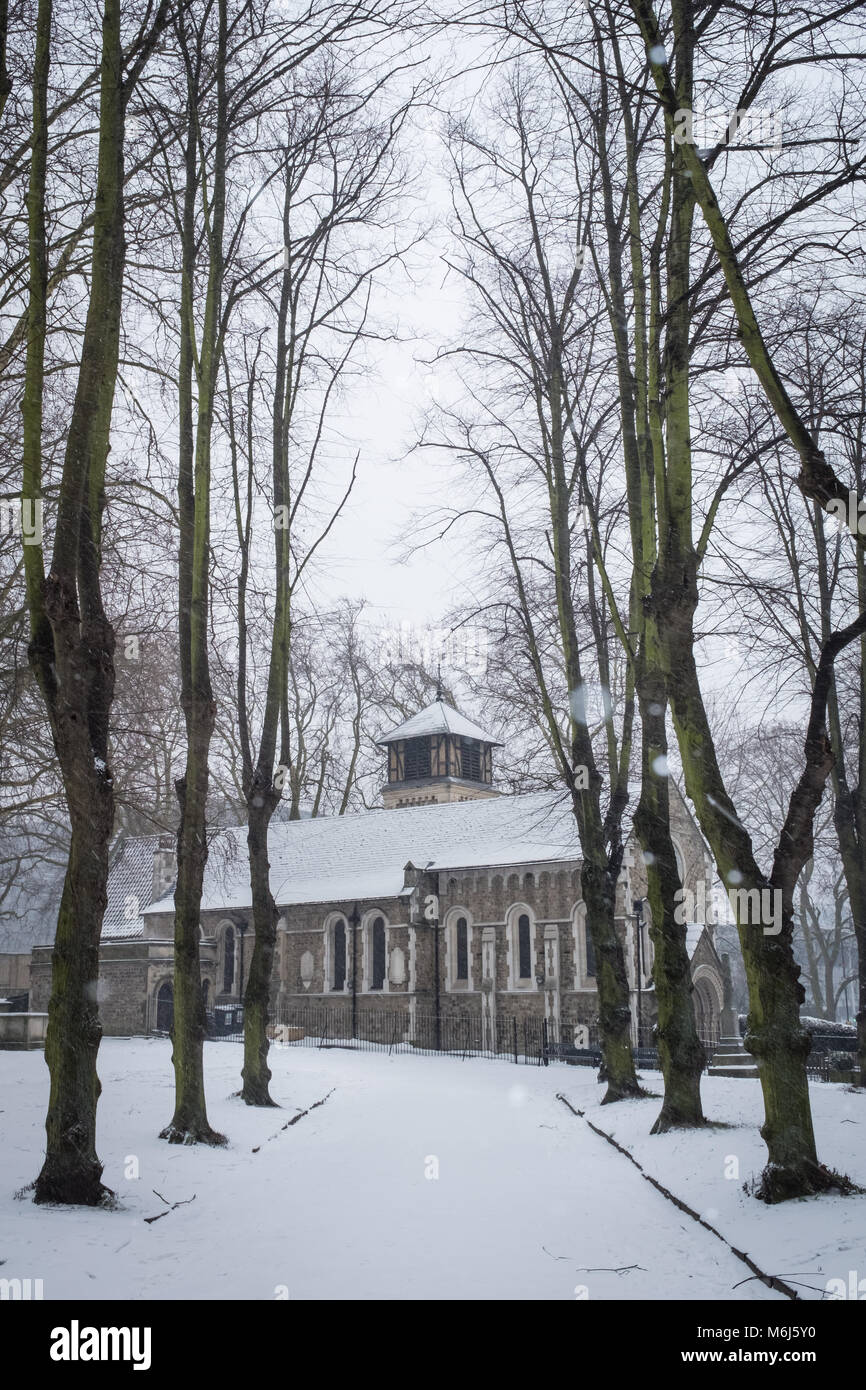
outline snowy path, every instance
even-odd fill
[[[171,1148],[153,1137],[172,1110],[168,1044],[109,1039],[101,1047],[100,1149],[107,1181],[121,1197],[120,1212],[48,1211],[9,1197],[38,1170],[47,1075],[41,1054],[1,1054],[0,1122],[3,1126],[0,1257],[5,1277],[43,1277],[46,1298],[275,1298],[281,1285],[290,1298],[575,1299],[578,1285],[597,1298],[777,1298],[756,1281],[734,1289],[749,1273],[720,1243],[651,1190],[635,1170],[554,1098],[561,1089],[578,1105],[593,1104],[599,1093],[590,1074],[560,1067],[542,1070],[492,1062],[291,1049],[272,1051],[273,1090],[283,1110],[251,1112],[232,1097],[241,1053],[233,1044],[210,1044],[206,1051],[210,1117],[233,1141],[227,1151]],[[149,1226],[143,1219],[164,1209],[153,1188],[171,1201],[196,1199]],[[280,1125],[334,1087],[330,1100],[286,1131]],[[138,1180],[123,1176],[133,1158],[139,1163]]]

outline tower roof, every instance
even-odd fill
[[[399,725],[378,741],[379,746],[386,746],[393,741],[445,733],[472,739],[495,746],[501,746],[501,742],[488,732],[464,716],[452,706],[439,699]]]

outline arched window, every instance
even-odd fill
[[[591,933],[587,925],[584,917],[586,976],[591,977],[596,977],[596,963],[594,946]]]
[[[644,978],[641,984],[645,985],[651,981],[654,961],[654,947],[651,940],[649,922],[645,917],[640,927],[641,935],[641,956]],[[649,913],[649,904],[645,904],[645,912]]]
[[[455,925],[456,947],[456,980],[460,982],[468,982],[469,975],[468,966],[468,925],[465,917],[459,917]]]
[[[462,907],[448,909],[443,921],[443,928],[445,959],[445,986],[448,991],[469,991],[473,989],[472,966],[472,932],[471,917],[468,911]]]
[[[156,1030],[162,1032],[170,1032],[173,1026],[173,984],[169,979],[161,985],[157,994],[156,1009]]]
[[[523,912],[518,919],[518,961],[519,965],[518,976],[521,981],[531,979],[532,971],[531,926],[529,916]]]
[[[591,934],[587,920],[585,903],[581,899],[575,906],[573,913],[574,984],[574,989],[596,989],[596,976],[597,970],[595,952]]]
[[[351,973],[351,952],[353,944],[351,931],[345,918],[339,911],[327,915],[323,924],[323,960],[322,964],[323,988],[325,992],[343,992],[347,989]],[[313,974],[309,972],[305,980],[303,972],[301,978],[305,988],[312,982]]]
[[[223,982],[223,992],[230,995],[233,991],[235,968],[235,935],[233,926],[227,926],[224,935],[224,959]]]
[[[337,918],[333,928],[333,971],[332,986],[334,990],[344,990],[346,980],[346,924],[344,918]]]
[[[384,990],[386,969],[386,946],[385,923],[381,916],[377,916],[372,922],[371,931],[370,958],[370,990],[379,991]]]
[[[508,940],[509,990],[526,990],[536,988],[535,972],[536,967],[535,923],[532,911],[526,904],[517,904],[511,907],[507,915],[508,931]]]

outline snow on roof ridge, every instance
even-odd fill
[[[341,813],[335,812],[294,820],[272,820],[271,829],[276,830],[303,825],[307,826],[384,815],[392,817],[396,814],[427,813],[434,809],[441,811],[464,808],[471,802],[467,801],[433,803],[387,808],[379,806],[347,811]],[[501,793],[493,797],[489,796],[470,798],[473,805],[483,801],[512,804],[534,798],[554,798],[564,800],[567,793],[564,788],[541,788],[533,791],[514,793]],[[248,826],[241,824],[222,827],[214,832],[214,840],[221,834],[245,834]]]
[[[501,742],[475,722],[464,715],[454,706],[442,699],[437,699],[398,725],[376,742],[381,747],[399,738],[429,735],[443,732],[472,738],[501,747]]]
[[[436,871],[559,861],[580,862],[576,826],[566,796],[556,788],[515,795],[392,809],[383,808],[304,820],[293,827],[291,822],[273,822],[269,839],[273,892],[279,906],[302,903],[395,897],[402,891],[407,860],[421,868],[436,865]],[[250,905],[249,872],[246,854],[221,862],[216,854],[208,862],[202,909],[242,910]],[[144,915],[171,910],[167,897],[144,908]],[[236,845],[239,828],[229,831]]]

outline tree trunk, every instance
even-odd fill
[[[586,906],[586,927],[591,936],[596,962],[600,1041],[602,1050],[602,1077],[608,1086],[602,1104],[643,1095],[635,1071],[630,1032],[631,1018],[629,991],[622,946],[615,929],[615,904],[618,869],[612,873],[604,850],[594,864],[584,844],[584,861],[581,873],[582,898]]]
[[[35,1184],[35,1201],[94,1205],[106,1198],[95,1135],[99,1083],[95,1065],[101,1034],[97,1001],[100,932],[107,899],[108,851],[114,813],[113,784],[108,762],[109,718],[114,688],[114,633],[104,613],[100,589],[100,542],[106,461],[117,368],[124,267],[123,130],[121,27],[119,0],[106,0],[102,25],[98,162],[91,283],[75,397],[67,433],[53,559],[46,579],[41,545],[24,548],[31,637],[28,656],[46,705],[68,805],[71,841],[52,962],[52,982],[45,1056],[51,1074],[45,1161]],[[30,293],[24,415],[23,498],[41,498],[42,400],[47,291],[45,196],[48,85],[52,17],[50,0],[39,6],[33,109],[33,154],[28,200],[30,239]]]
[[[659,757],[667,763],[666,698],[657,630],[645,604],[657,548],[654,485],[654,436],[649,422],[659,406],[651,396],[659,382],[658,263],[669,206],[670,156],[669,148],[655,237],[650,249],[650,276],[647,284],[637,157],[638,149],[632,107],[633,93],[627,84],[617,44],[613,44],[616,84],[624,130],[628,237],[634,305],[631,313],[626,298],[623,266],[623,238],[609,164],[608,131],[612,124],[605,44],[596,30],[596,53],[601,95],[595,129],[603,175],[601,189],[608,263],[607,311],[614,340],[633,565],[628,634],[623,644],[634,673],[643,737],[641,794],[633,825],[645,856],[655,955],[654,978],[659,1010],[658,1027],[660,1062],[665,1080],[665,1101],[652,1132],[703,1123],[699,1081],[704,1061],[694,1019],[685,926],[676,922],[677,867],[670,835],[667,774],[656,771]],[[655,444],[662,449],[660,428]]]
[[[113,819],[112,780],[95,772],[85,782],[79,779],[72,785],[82,794],[69,796],[72,833],[52,959],[52,981],[45,1055],[51,1079],[46,1125],[47,1143],[45,1160],[35,1184],[35,1200],[40,1203],[63,1203],[95,1205],[111,1195],[101,1181],[103,1168],[96,1152],[96,1109],[101,1088],[95,1067],[102,1033],[97,1000],[100,931],[107,900],[108,845]]]
[[[271,818],[280,796],[269,789],[265,792],[255,790],[248,808],[248,842],[251,877],[253,922],[255,937],[244,1001],[244,1057],[242,1098],[248,1105],[271,1106],[275,1104],[269,1093],[269,1083],[272,1074],[268,1066],[269,1039],[267,1033],[269,1014],[271,980],[276,940],[277,908],[270,888],[268,848],[268,831]]]
[[[589,727],[581,710],[584,688],[573,591],[572,545],[569,512],[571,491],[567,482],[564,455],[565,423],[564,365],[562,335],[558,324],[551,324],[551,369],[547,393],[551,425],[549,502],[558,624],[569,696],[569,766],[566,770],[584,863],[581,872],[582,895],[586,906],[586,927],[591,936],[596,957],[600,1041],[603,1058],[602,1075],[608,1086],[602,1104],[642,1094],[635,1069],[630,1036],[631,1013],[623,946],[615,930],[616,889],[622,862],[621,820],[626,800],[612,784],[606,819],[601,814],[602,776],[598,769]],[[587,769],[588,787],[580,788],[576,783],[574,769]],[[596,637],[600,661],[604,645],[600,632]],[[623,743],[630,747],[630,729],[623,728]],[[618,768],[609,754],[612,783]]]
[[[774,888],[755,863],[750,837],[736,815],[719,770],[694,659],[694,614],[698,604],[697,557],[692,538],[692,485],[689,388],[689,253],[695,195],[702,196],[692,169],[692,151],[678,145],[674,156],[670,233],[667,250],[667,333],[665,349],[666,468],[657,475],[657,494],[661,500],[659,557],[652,579],[650,608],[661,639],[665,678],[690,795],[724,883],[760,894]],[[787,877],[800,846],[775,867],[786,880],[782,920],[774,934],[765,934],[763,920],[752,921],[740,898],[737,922],[749,987],[750,1009],[746,1047],[757,1058],[767,1117],[761,1131],[770,1153],[759,1194],[771,1202],[828,1188],[834,1179],[817,1161],[804,1060],[810,1040],[798,1021],[803,992],[792,950],[794,885]],[[673,0],[674,79],[664,66],[665,107],[669,140],[675,109],[692,109],[695,38],[692,0]],[[649,7],[631,0],[649,46],[659,43],[654,18]],[[803,802],[793,817],[805,840],[806,825],[798,819],[810,798],[817,766],[807,765]],[[659,66],[654,49],[650,56],[657,82]]]
[[[777,934],[765,934],[764,923],[751,921],[741,911],[737,923],[749,990],[750,1008],[745,1046],[757,1060],[765,1107],[765,1122],[760,1131],[768,1147],[768,1163],[763,1172],[759,1195],[772,1202],[825,1190],[833,1185],[833,1176],[818,1162],[811,1116],[805,1061],[811,1042],[798,1017],[804,994],[792,948],[793,916],[786,908]],[[712,848],[722,882],[748,892],[774,891],[755,863],[748,835],[726,793],[717,762],[692,654],[691,615],[697,595],[690,587],[692,600],[684,598],[679,611],[666,607],[667,680],[686,777],[686,787],[697,809],[700,825]]]
[[[203,1047],[206,1029],[199,951],[201,898],[208,854],[206,812],[209,751],[216,713],[210,676],[208,648],[211,458],[214,400],[219,363],[220,311],[224,268],[223,239],[225,205],[227,0],[218,0],[218,34],[216,64],[217,121],[206,267],[207,283],[200,349],[195,351],[196,325],[193,302],[198,245],[194,216],[199,174],[204,182],[210,170],[199,171],[198,91],[194,74],[200,72],[197,63],[189,63],[186,119],[185,176],[181,228],[182,254],[181,350],[179,368],[179,447],[178,492],[180,532],[178,593],[181,701],[186,723],[187,753],[184,777],[176,784],[180,813],[177,846],[178,877],[175,893],[175,948],[173,1046],[175,1078],[175,1113],[159,1136],[173,1143],[226,1144],[225,1137],[212,1129],[207,1118],[203,1070]],[[198,392],[194,438],[192,378],[195,363]],[[189,43],[182,10],[178,21],[182,45]],[[201,57],[202,33],[193,36],[194,51]]]
[[[866,1087],[866,921],[862,917],[855,925],[858,954],[858,1010],[857,1017],[859,1085]]]
[[[858,955],[858,1011],[856,1016],[858,1043],[858,1084],[866,1087],[866,861],[862,849],[863,841],[857,833],[854,799],[846,782],[836,784],[835,820]]]
[[[203,1046],[206,1033],[206,1012],[202,993],[199,946],[201,897],[207,854],[205,810],[208,784],[208,750],[215,719],[214,702],[201,693],[188,717],[188,746],[185,777],[176,783],[181,817],[177,840],[178,876],[175,893],[174,974],[174,1012],[172,1032],[172,1059],[175,1075],[175,1108],[172,1120],[159,1134],[170,1143],[204,1143],[217,1146],[227,1143],[225,1137],[212,1129],[207,1118],[203,1070]]]
[[[697,1127],[704,1124],[700,1090],[700,1081],[705,1061],[694,1014],[690,965],[686,944],[686,925],[677,920],[677,889],[681,886],[670,831],[668,774],[657,764],[660,758],[666,770],[667,748],[664,681],[646,681],[640,693],[643,736],[641,795],[633,823],[646,859],[649,903],[651,916],[650,935],[654,948],[653,978],[658,1010],[657,1028],[659,1060],[665,1083],[663,1105],[650,1133],[662,1133],[674,1128]]]

